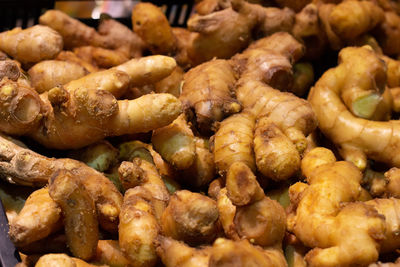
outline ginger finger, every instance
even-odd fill
[[[84,187],[80,180],[74,176],[71,172],[65,171],[59,171],[49,180],[49,194],[60,207],[62,211],[64,219],[65,231],[68,246],[73,255],[84,260],[90,260],[94,255],[96,250],[99,237],[98,223],[94,201]]]
[[[161,9],[154,5],[150,3],[139,3],[133,8],[132,13],[132,20],[133,30],[142,38],[153,54],[158,54],[171,55],[175,52],[176,46],[176,40],[172,32],[171,26],[170,26],[168,21]]]
[[[126,92],[129,86],[140,86],[146,84],[155,82],[167,76],[172,72],[176,65],[175,61],[171,58],[163,56],[150,56],[137,59],[133,59],[128,61],[113,68],[99,72],[89,74],[79,79],[70,82],[64,86],[66,90],[71,91],[82,88],[95,88],[99,90],[105,90],[110,91],[117,99]]]
[[[90,27],[76,19],[69,16],[63,12],[58,10],[47,10],[44,14],[39,17],[39,23],[47,26],[53,29],[59,33],[64,41],[64,49],[71,49],[76,47],[88,45],[99,46],[104,47],[104,37],[97,33],[95,29]]]
[[[254,150],[257,168],[264,176],[274,180],[286,180],[295,174],[300,169],[300,156],[295,146],[268,117],[262,117],[256,122],[254,137]]]
[[[354,68],[350,68],[351,64],[349,61],[360,60],[364,65],[373,60],[368,57],[375,58],[374,61],[379,61],[378,56],[364,46],[360,48],[347,48],[342,50],[347,51],[347,56],[341,60],[339,66],[326,72],[311,90],[308,99],[319,121],[319,127],[325,136],[326,136],[336,145],[340,147],[339,151],[343,158],[353,162],[361,169],[365,169],[367,157],[368,158],[389,164],[391,166],[400,166],[396,145],[399,138],[399,127],[397,121],[373,121],[357,118],[346,108],[339,96],[342,92],[344,88],[351,87],[347,81],[357,79],[355,76],[360,75]],[[366,82],[373,85],[377,85],[382,82],[382,71],[373,72],[380,75],[376,77],[369,75]],[[354,59],[354,56],[358,56],[362,54],[364,59]],[[351,51],[366,50],[362,53],[357,52],[352,55]],[[342,52],[338,55],[341,58]]]
[[[46,237],[51,233],[56,231],[62,228],[61,210],[58,204],[50,197],[48,188],[43,188],[33,192],[26,201],[22,209],[14,220],[10,222],[10,229],[9,234],[11,239],[16,246],[22,247]]]
[[[207,193],[208,196],[215,200],[217,200],[218,195],[220,191],[224,186],[225,185],[225,181],[220,177],[215,179],[209,184],[209,185]]]
[[[253,131],[255,123],[255,120],[253,115],[246,112],[241,112],[241,113],[233,115],[222,121],[217,132],[214,136],[214,140],[213,149],[215,165],[219,173],[223,175],[227,172],[232,164],[237,161],[244,162],[251,170],[255,171],[255,161],[252,150],[253,144]]]
[[[169,236],[177,240],[181,240],[190,245],[198,245],[206,243],[212,243],[219,234],[218,208],[215,201],[198,193],[193,193],[186,190],[180,190],[172,195],[170,201],[161,218],[161,225],[164,235]]]
[[[227,195],[232,203],[236,206],[242,206],[250,204],[263,198],[265,193],[258,183],[255,176],[247,166],[243,162],[237,161],[231,165],[229,169],[227,174],[226,183]]]
[[[127,266],[131,263],[130,262],[124,255],[120,248],[118,241],[114,240],[99,240],[97,246],[97,248],[95,256],[92,260],[97,263],[102,264],[113,267],[122,267]]]
[[[381,8],[375,4],[371,2],[367,1],[347,1],[337,5],[332,11],[329,18],[329,21],[333,30],[341,39],[348,40],[353,39],[365,32],[366,32],[372,29],[381,22],[384,18],[384,14]]]
[[[160,128],[154,130],[152,136],[151,140],[154,148],[164,159],[174,167],[179,170],[186,169],[193,164],[195,157],[195,142],[193,133],[188,124],[183,113],[180,116],[167,126]]]
[[[71,62],[66,61],[50,60],[46,60],[40,62],[36,64],[27,71],[31,79],[31,83],[34,88],[40,93],[47,91],[56,86],[65,84],[73,80],[79,79],[87,74],[86,69],[79,65]]]
[[[233,86],[236,81],[236,77],[233,69],[230,65],[228,61],[222,60],[214,60],[202,64],[188,71],[184,76],[184,82],[181,94],[179,98],[182,102],[183,106],[186,111],[193,109],[195,113],[197,126],[200,132],[204,133],[209,135],[215,122],[221,121],[226,116],[240,111],[241,106],[236,100],[232,98]]]
[[[157,261],[156,249],[155,246],[154,241],[159,233],[159,226],[156,219],[153,205],[143,198],[143,194],[149,194],[148,190],[139,186],[138,187],[132,188],[126,191],[120,215],[119,234],[119,244],[124,254],[131,262],[132,266],[154,266]]]
[[[75,176],[80,178],[85,187],[89,192],[95,201],[101,227],[106,230],[112,232],[116,231],[120,209],[122,202],[122,196],[112,182],[102,174],[89,167],[81,162],[70,159],[60,159],[48,158],[38,154],[28,149],[23,148],[8,140],[0,136],[0,153],[2,161],[0,161],[0,177],[18,184],[32,186],[42,186],[48,183],[49,179],[59,170],[67,170],[75,174]]]
[[[62,49],[63,47],[63,41],[61,36],[57,32],[46,26],[37,25],[24,30],[20,28],[16,28],[10,31],[7,31],[0,34],[0,49],[20,62],[24,64],[33,64],[43,60],[55,58]]]

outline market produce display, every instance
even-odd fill
[[[400,5],[396,0],[292,1],[198,0],[185,28],[172,27],[160,8],[150,3],[138,3],[132,10],[132,29],[103,14],[96,30],[58,10],[48,10],[40,17],[38,25],[25,29],[16,28],[0,34],[0,194],[9,222],[9,236],[21,255],[22,261],[18,266],[131,266],[135,267],[250,266],[396,266],[400,264]]]

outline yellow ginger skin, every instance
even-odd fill
[[[307,184],[299,182],[291,186],[289,190],[292,208],[288,218],[288,230],[296,235],[305,245],[314,249],[308,252],[305,259],[310,266],[336,266],[365,265],[377,261],[379,254],[379,245],[385,236],[385,217],[378,213],[373,207],[362,202],[356,202],[362,197],[361,173],[354,164],[346,161],[336,161],[335,157],[330,150],[323,148],[315,148],[305,155],[302,161],[302,171],[307,180]]]
[[[365,169],[367,158],[386,163],[391,166],[400,166],[400,157],[398,145],[400,141],[400,125],[398,121],[375,121],[358,118],[351,113],[347,108],[340,97],[345,89],[351,87],[350,81],[357,79],[359,68],[364,68],[363,64],[357,68],[348,68],[352,66],[349,62],[354,61],[354,57],[362,55],[365,59],[359,61],[369,65],[368,60],[374,59],[379,62],[379,57],[366,47],[359,48],[345,48],[339,55],[340,59],[340,63],[338,67],[328,70],[320,79],[311,90],[308,99],[319,121],[319,127],[324,134],[339,148],[340,153],[344,159],[351,161],[360,169]],[[376,86],[385,81],[384,74],[382,79],[382,70],[377,69],[377,72],[372,72],[370,76],[364,72],[360,75],[366,75],[366,81],[364,81],[363,86]]]

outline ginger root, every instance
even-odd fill
[[[194,193],[186,190],[181,190],[176,192],[171,196],[170,201],[161,218],[161,225],[163,234],[171,237],[177,240],[181,240],[190,245],[198,245],[212,242],[219,236],[220,224],[218,219],[219,215],[216,202],[209,198],[198,193]]]
[[[61,36],[57,32],[46,26],[37,25],[27,29],[15,28],[12,30],[0,33],[0,49],[15,59],[24,64],[33,64],[43,60],[55,58],[62,49],[63,47],[63,41]]]
[[[314,249],[307,253],[305,259],[310,266],[366,265],[377,260],[379,253],[379,243],[385,238],[385,219],[373,207],[362,202],[355,202],[362,196],[361,173],[353,163],[345,161],[336,161],[335,157],[330,150],[323,148],[315,148],[306,154],[302,161],[302,171],[307,180],[307,184],[299,182],[291,186],[289,190],[292,210],[288,218],[288,230],[293,233],[305,245]],[[357,227],[353,228],[355,223]]]
[[[62,228],[61,210],[57,203],[50,197],[48,188],[44,187],[33,192],[26,201],[22,209],[14,220],[10,224],[10,229],[9,234],[11,239],[16,246],[22,247],[46,237],[51,233],[56,231]]]
[[[349,81],[360,81],[360,86],[364,86],[366,90],[372,90],[379,91],[379,88],[385,88],[385,76],[384,66],[376,54],[366,47],[359,48],[346,48],[339,54],[340,62],[338,67],[328,70],[320,79],[311,90],[308,99],[319,121],[319,127],[324,134],[339,148],[339,151],[345,160],[352,161],[359,169],[365,169],[367,157],[393,166],[400,166],[400,159],[398,155],[397,143],[399,142],[399,138],[400,129],[397,121],[373,121],[355,117],[347,108],[340,97],[347,88],[353,88],[354,84]],[[360,106],[361,110],[365,107],[365,114],[369,114],[373,113],[369,108],[373,109],[376,105],[370,102]],[[352,63],[357,59],[360,63],[356,69]],[[366,72],[359,73],[358,68],[362,68],[372,74],[366,74]],[[372,62],[378,62],[372,66]],[[381,99],[378,95],[377,100]]]

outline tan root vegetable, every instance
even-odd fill
[[[67,245],[74,256],[86,260],[91,259],[95,254],[99,237],[98,223],[94,200],[93,200],[81,181],[71,173],[67,171],[59,171],[49,180],[49,193],[51,197],[60,207],[63,214],[63,218],[65,227],[65,232],[67,239]]]
[[[16,247],[25,246],[35,241],[45,238],[50,234],[62,228],[61,210],[58,204],[50,197],[48,188],[44,187],[44,188],[34,191],[28,198],[24,206],[17,216],[10,225],[10,230],[9,234]]]
[[[75,63],[66,61],[50,60],[45,60],[47,61],[42,61],[36,64],[31,68],[29,69],[28,73],[30,77],[32,86],[34,88],[40,93],[50,90],[50,89],[60,85],[63,85],[73,80],[79,79],[87,74],[87,72],[85,68]]]
[[[63,47],[63,41],[61,36],[57,32],[46,26],[37,25],[30,28],[23,30],[20,28],[16,28],[10,31],[2,32],[0,35],[0,49],[22,63],[27,64],[33,64],[43,60],[55,58],[62,49]]]

